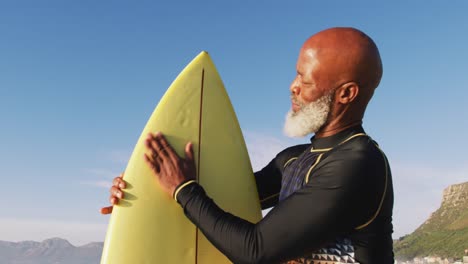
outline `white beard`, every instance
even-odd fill
[[[291,109],[287,114],[286,119],[283,131],[287,136],[292,137],[303,137],[307,135],[312,133],[316,133],[327,121],[331,106],[331,102],[333,97],[333,93],[330,93],[321,97],[315,101],[308,104],[298,102],[296,98],[292,97],[292,100],[301,107],[299,111],[295,112]]]

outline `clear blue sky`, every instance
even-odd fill
[[[325,28],[336,26],[350,26],[358,28],[370,35],[379,46],[384,66],[384,77],[369,107],[364,122],[367,131],[387,153],[393,169],[396,198],[395,205],[395,237],[400,236],[413,230],[439,206],[442,190],[450,184],[468,180],[468,162],[466,137],[468,130],[467,114],[468,52],[468,2],[463,0],[447,1],[394,1],[383,3],[372,1],[234,1],[227,3],[220,1],[173,1],[165,5],[153,1],[30,1],[0,1],[0,161],[2,189],[0,203],[0,240],[40,240],[58,235],[76,244],[103,240],[108,217],[99,215],[98,209],[107,204],[108,195],[106,186],[112,178],[125,169],[126,162],[146,121],[168,86],[188,62],[203,49],[210,53],[224,81],[245,134],[254,167],[258,168],[274,156],[281,148],[307,139],[291,141],[282,135],[283,119],[290,105],[287,88],[294,77],[297,54],[302,43],[309,36]]]

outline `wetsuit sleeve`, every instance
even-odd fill
[[[257,224],[251,223],[222,210],[206,195],[202,187],[196,183],[191,184],[182,189],[179,194],[178,199],[183,208],[186,215],[205,235],[210,241],[234,263],[276,263],[302,256],[318,248],[336,236],[350,231],[367,220],[377,208],[380,191],[370,192],[367,188],[373,184],[366,181],[382,176],[383,160],[361,153],[352,152],[352,156],[344,154],[336,153],[333,159],[324,159],[314,172],[308,184],[280,203],[264,218]]]
[[[306,149],[310,144],[305,144],[303,145],[299,145],[288,148],[279,153],[268,165],[261,170],[255,173],[255,178],[260,201],[262,209],[266,209],[275,206],[278,202],[279,194],[281,186],[282,174],[285,164],[291,159],[296,157]]]

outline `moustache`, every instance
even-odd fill
[[[290,97],[290,98],[292,102],[293,103],[300,106],[300,107],[304,107],[306,104],[298,99],[296,96],[291,94]]]

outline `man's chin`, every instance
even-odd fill
[[[293,104],[290,110],[291,111],[294,113],[297,113],[301,111],[301,107],[299,105],[295,105]]]
[[[315,101],[303,106],[293,104],[291,109],[286,116],[286,120],[283,131],[287,136],[292,137],[304,137],[317,131],[326,123],[329,112],[330,112],[331,98],[332,94],[328,95],[325,95]]]
[[[313,133],[308,128],[304,126],[304,121],[303,123],[304,116],[301,116],[301,111],[299,111],[295,112],[292,108],[287,114],[283,130],[284,134],[289,137],[294,138],[299,138],[307,136],[309,134]]]

